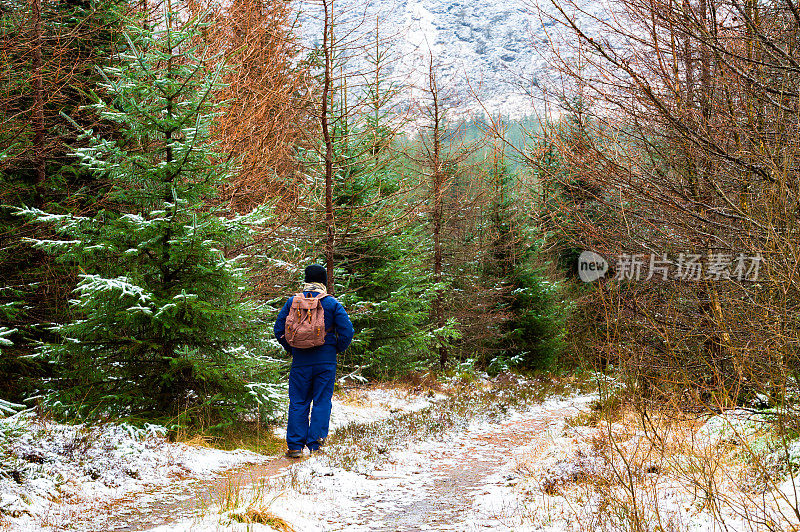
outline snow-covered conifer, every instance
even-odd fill
[[[127,45],[120,65],[101,70],[106,96],[90,107],[117,128],[113,134],[85,131],[88,143],[76,151],[81,165],[110,182],[103,210],[92,216],[53,215],[33,208],[19,212],[35,222],[52,225],[63,239],[33,242],[79,270],[79,281],[72,304],[75,319],[54,329],[62,341],[44,346],[40,351],[61,369],[51,404],[73,405],[83,411],[141,416],[169,415],[225,417],[252,398],[241,371],[243,326],[251,322],[249,306],[242,301],[243,280],[240,269],[222,251],[247,234],[242,225],[223,219],[210,202],[229,169],[209,138],[209,128],[218,108],[212,98],[220,73],[219,61],[211,61],[199,35],[204,21],[166,10],[146,25],[129,25],[126,34]]]

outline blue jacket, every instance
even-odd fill
[[[354,332],[353,326],[345,309],[333,296],[324,297],[321,303],[324,310],[325,329],[329,331],[325,337],[325,343],[320,346],[308,349],[300,349],[289,346],[284,337],[286,321],[294,296],[291,296],[279,313],[274,328],[275,337],[284,348],[292,354],[292,366],[296,367],[323,364],[336,365],[336,354],[346,350],[353,338]],[[319,292],[304,292],[305,296],[316,295]]]

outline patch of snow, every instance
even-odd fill
[[[724,443],[736,445],[755,436],[759,433],[764,431],[767,426],[765,420],[753,415],[748,411],[731,411],[723,415],[712,416],[696,433],[696,441],[702,445],[712,446]]]

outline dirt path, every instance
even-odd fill
[[[428,470],[434,480],[427,488],[390,513],[378,515],[369,510],[363,512],[359,528],[377,531],[454,531],[486,529],[513,529],[513,525],[503,522],[502,516],[492,511],[482,514],[475,506],[480,498],[486,496],[492,486],[507,486],[516,482],[515,466],[516,458],[524,454],[529,457],[544,451],[550,443],[549,430],[561,428],[564,418],[578,412],[578,406],[568,403],[546,409],[538,410],[484,430],[466,433],[464,438],[454,444],[445,444],[431,454]]]

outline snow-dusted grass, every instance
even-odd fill
[[[518,499],[518,513],[529,529],[592,531],[634,530],[638,531],[797,530],[800,524],[797,514],[797,479],[793,476],[792,455],[796,444],[784,445],[765,416],[742,410],[709,417],[682,415],[672,411],[652,412],[646,417],[623,405],[612,418],[602,417],[598,422],[585,414],[565,421],[562,430],[552,435],[547,447],[531,450],[519,459],[517,467],[524,480],[503,496]]]
[[[61,529],[78,516],[84,516],[108,507],[118,498],[185,479],[203,476],[244,463],[265,460],[264,456],[247,451],[227,451],[169,442],[164,427],[154,425],[138,428],[126,424],[72,425],[56,423],[27,413],[0,420],[0,527],[4,524],[14,530],[40,530],[47,527]]]
[[[335,430],[330,438],[329,461],[344,469],[367,472],[386,460],[386,454],[390,448],[416,441],[421,441],[466,429],[470,424],[479,421],[489,422],[504,418],[514,411],[527,408],[552,395],[564,394],[575,390],[572,386],[577,383],[546,378],[530,381],[513,376],[505,376],[493,381],[483,379],[475,381],[455,382],[449,387],[449,396],[436,402],[435,406],[414,410],[387,419],[383,422],[371,421],[350,423]],[[434,398],[432,391],[427,394]]]
[[[73,526],[76,519],[95,514],[98,524],[104,514],[110,514],[116,501],[123,497],[129,498],[161,486],[207,477],[222,470],[269,459],[263,455],[241,450],[225,451],[207,447],[205,438],[197,437],[187,443],[173,443],[167,440],[165,427],[154,425],[138,428],[125,424],[74,425],[58,423],[27,413],[0,419],[0,526],[18,530],[60,529]],[[406,388],[385,386],[352,390],[336,394],[332,424],[333,429],[360,421],[373,422],[404,413],[419,411],[447,397],[439,392],[411,393]],[[258,496],[248,501],[238,500],[236,492],[216,502],[219,507],[228,509],[222,519],[233,526],[239,521],[268,521],[268,515],[258,509],[265,506]],[[210,440],[217,445],[253,441],[259,445],[248,445],[261,451],[265,441],[272,447],[274,435],[240,435],[227,441]],[[277,430],[285,432],[285,425]]]
[[[405,505],[426,492],[428,500],[441,481],[432,470],[433,463],[451,463],[463,445],[476,435],[490,438],[498,425],[538,415],[562,403],[540,402],[555,394],[574,392],[578,384],[546,378],[528,381],[510,376],[490,380],[484,377],[454,378],[446,382],[360,388],[338,394],[334,406],[334,428],[325,455],[312,457],[273,476],[254,481],[238,469],[230,474],[237,479],[202,506],[202,514],[166,525],[155,530],[338,530],[348,522],[347,530],[370,530],[375,519],[362,515],[367,507],[377,520],[404,512]],[[24,415],[0,421],[3,457],[0,491],[3,503],[0,519],[12,530],[65,529],[96,530],[110,528],[117,498],[125,496],[141,508],[158,502],[164,495],[159,486],[212,477],[212,473],[253,461],[266,460],[264,456],[242,451],[229,452],[168,442],[161,427],[138,429],[125,425],[64,425]],[[498,489],[497,506],[510,511],[507,501],[516,500],[508,480],[500,476],[498,486],[491,482],[482,500],[492,500],[491,490]],[[514,476],[513,464],[499,462],[497,470]],[[492,456],[492,445],[481,445],[470,451]],[[514,519],[520,521],[524,507],[516,506]],[[565,407],[573,408],[576,400],[568,400]],[[478,516],[486,514],[479,507],[473,513]]]
[[[412,391],[408,387],[401,385],[383,385],[378,387],[370,386],[338,390],[334,395],[329,430],[333,432],[340,428],[353,424],[374,422],[384,420],[399,414],[419,411],[429,407],[433,404],[446,398],[446,394],[429,389],[421,393]],[[281,438],[285,438],[286,432],[285,416],[275,428],[274,434]]]
[[[458,505],[456,501],[436,499],[448,491],[442,484],[452,481],[436,469],[468,467],[471,460],[486,460],[494,451],[491,435],[513,435],[515,423],[538,419],[546,424],[523,445],[497,456],[497,465],[465,497],[473,502],[455,512],[452,522],[437,522],[429,528],[437,530],[589,531],[690,532],[800,530],[795,492],[800,486],[794,476],[800,456],[800,442],[785,441],[768,421],[768,415],[739,409],[715,416],[680,415],[673,411],[652,411],[645,417],[621,400],[595,401],[596,395],[539,401],[550,393],[532,391],[522,383],[493,387],[482,381],[476,390],[463,394],[456,393],[423,411],[402,413],[388,419],[348,425],[337,430],[326,455],[311,457],[255,490],[245,487],[243,502],[220,513],[191,523],[194,530],[222,530],[249,506],[261,509],[301,531],[400,529],[412,522],[423,527],[429,517],[424,511],[417,516],[409,503],[424,505],[426,501]],[[270,530],[253,524],[252,530]]]

